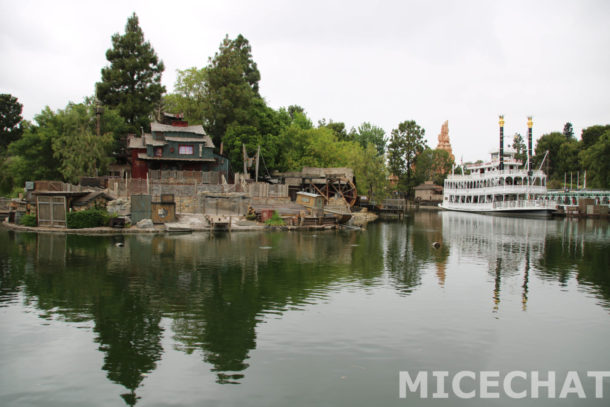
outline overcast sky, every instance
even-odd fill
[[[173,91],[177,69],[205,66],[227,33],[231,39],[241,33],[251,44],[253,57],[261,72],[260,93],[273,108],[295,104],[302,106],[315,123],[323,118],[344,122],[349,129],[367,121],[384,128],[387,134],[403,120],[414,120],[425,129],[428,144],[435,148],[442,123],[449,119],[450,138],[457,161],[483,159],[498,145],[498,114],[505,114],[505,135],[527,134],[526,116],[534,116],[534,139],[550,131],[561,131],[567,121],[572,122],[577,136],[589,125],[610,123],[610,1],[489,1],[353,1],[201,1],[54,1],[1,0],[0,5],[0,92],[15,95],[24,106],[24,117],[30,120],[47,105],[56,110],[93,94],[113,33],[123,33],[127,19],[135,10],[146,38],[166,65],[163,82],[169,92]]]

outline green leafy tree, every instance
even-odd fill
[[[610,128],[601,135],[593,145],[583,150],[579,154],[579,158],[583,167],[587,170],[587,187],[597,188],[610,189]]]
[[[583,129],[581,137],[583,144],[582,148],[587,149],[595,144],[599,139],[606,131],[610,130],[610,125],[596,125]]]
[[[218,148],[230,125],[253,125],[247,122],[251,116],[249,112],[254,100],[260,98],[258,91],[258,83],[261,77],[256,64],[251,57],[251,48],[247,40],[241,34],[233,41],[226,36],[222,42],[218,51],[205,68],[207,76],[204,101],[203,124],[205,130],[212,138]]]
[[[508,146],[515,150],[515,158],[519,160],[524,164],[526,163],[527,159],[527,148],[524,141],[523,137],[518,133],[514,133],[513,140],[512,144]]]
[[[557,173],[556,178],[563,180],[564,173],[569,175],[570,172],[576,172],[580,170],[579,154],[580,150],[580,143],[573,138],[571,138],[561,144],[557,156]]]
[[[283,171],[300,171],[303,165],[317,165],[311,163],[310,159],[311,151],[311,145],[312,140],[318,137],[324,137],[330,142],[334,142],[335,140],[331,131],[325,128],[313,128],[311,121],[306,116],[299,113],[291,123],[281,131],[279,138],[280,144],[278,162],[278,170]]]
[[[287,112],[292,120],[294,120],[297,114],[304,115],[306,115],[303,107],[296,105],[291,105],[287,107],[289,108],[284,108]]]
[[[348,167],[353,169],[356,182],[359,193],[382,198],[387,193],[387,178],[388,174],[383,155],[379,156],[374,145],[369,145],[365,148],[355,141],[339,140],[335,132],[326,126],[313,129],[300,129],[293,127],[289,130],[296,136],[291,138],[290,146],[286,143],[284,151],[289,155],[290,170],[301,170],[303,166],[320,167]],[[290,143],[285,138],[284,142]]]
[[[166,112],[177,113],[184,113],[184,119],[191,124],[202,124],[205,107],[206,83],[207,74],[205,68],[199,69],[192,67],[184,70],[178,70],[176,83],[174,87],[174,93],[167,95],[163,98],[163,107]]]
[[[60,162],[59,171],[65,180],[76,184],[81,176],[96,176],[105,172],[112,159],[110,154],[114,143],[114,136],[109,132],[97,136],[94,131],[95,125],[95,117],[90,109],[84,104],[69,104],[65,110],[58,111],[53,122],[51,131],[55,133],[52,143],[55,158]]]
[[[288,116],[269,108],[261,98],[255,98],[252,103],[243,122],[233,122],[227,129],[224,138],[224,148],[231,161],[233,167],[238,171],[243,171],[243,164],[242,145],[246,145],[246,150],[251,157],[261,145],[261,155],[259,176],[280,168],[280,135],[284,127],[288,125]]]
[[[333,122],[332,119],[327,122],[326,119],[318,120],[318,127],[324,127],[332,130],[335,135],[339,141],[349,141],[353,140],[354,134],[350,132],[349,134],[347,131],[344,122]]]
[[[553,133],[546,134],[540,137],[537,142],[535,149],[534,163],[536,168],[541,164],[547,151],[549,152],[544,163],[543,169],[549,179],[557,179],[561,178],[563,181],[563,173],[560,173],[559,151],[563,143],[567,142],[567,138],[563,133],[557,132],[551,132]]]
[[[302,109],[281,108],[279,114],[289,116],[289,121],[280,132],[278,139],[278,157],[276,163],[278,171],[300,171],[304,166],[321,167],[348,167],[353,169],[358,190],[362,194],[374,195],[379,198],[383,197],[387,191],[387,178],[388,172],[384,161],[384,157],[379,155],[375,147],[371,143],[364,149],[358,142],[352,141],[339,140],[335,131],[325,125],[314,128]],[[287,121],[282,121],[285,125]]]
[[[107,109],[100,118],[101,136],[96,135],[97,121],[94,100],[90,98],[80,104],[70,103],[65,109],[54,112],[47,107],[34,118],[35,124],[26,126],[23,136],[18,140],[10,144],[7,153],[8,157],[2,167],[0,178],[0,189],[5,193],[16,187],[22,187],[26,181],[37,180],[62,180],[76,183],[81,176],[104,174],[108,165],[112,160],[112,152],[118,137],[123,133],[125,126],[123,119],[114,111]]]
[[[353,169],[359,194],[368,196],[372,199],[382,199],[388,194],[388,172],[383,155],[379,155],[379,152],[373,144],[369,144],[364,148],[357,144],[353,143],[352,153],[348,160],[348,166]]]
[[[287,108],[282,107],[279,110],[280,115],[283,117],[282,121],[286,126],[295,125],[302,129],[309,129],[313,128],[313,124],[302,107],[296,105],[292,105]]]
[[[425,130],[418,125],[415,121],[404,121],[398,125],[398,129],[393,129],[391,133],[390,142],[388,146],[388,162],[390,171],[399,177],[399,181],[408,194],[411,194],[412,189],[415,185],[414,166],[417,155],[421,153],[427,147],[424,138]]]
[[[23,106],[18,101],[18,99],[9,94],[0,94],[0,153],[4,152],[10,143],[19,139],[23,133],[23,129],[21,123],[23,119],[21,115]]]
[[[57,135],[52,126],[56,115],[47,107],[34,117],[35,124],[26,126],[22,137],[10,144],[7,153],[8,157],[3,164],[0,173],[0,184],[3,194],[9,193],[15,188],[22,188],[27,180],[59,180],[63,178],[59,170],[60,162],[54,157],[53,146],[53,140]]]
[[[358,128],[355,132],[354,139],[365,149],[370,143],[377,149],[378,155],[384,155],[386,147],[385,132],[383,129],[368,122],[363,122]]]
[[[437,185],[443,185],[445,178],[448,176],[452,169],[453,161],[447,151],[440,149],[433,149],[427,148],[419,154],[416,159],[415,170],[415,177],[417,185],[424,183],[426,181],[432,181]]]
[[[240,34],[233,41],[233,46],[239,57],[243,70],[243,74],[244,78],[254,92],[256,96],[260,97],[259,90],[259,83],[261,76],[256,63],[253,61],[251,51],[252,53],[251,47],[248,40]]]
[[[572,123],[568,122],[566,122],[564,126],[563,133],[565,137],[569,140],[574,138],[574,135]]]
[[[96,93],[98,98],[104,105],[117,109],[128,125],[130,132],[139,133],[141,128],[148,129],[150,124],[150,117],[154,110],[159,104],[165,89],[161,82],[161,77],[164,70],[164,64],[157,56],[150,43],[145,41],[143,32],[140,27],[138,18],[135,13],[127,20],[124,35],[117,33],[112,36],[112,48],[105,53],[110,65],[101,69],[101,82],[96,83]]]
[[[338,167],[347,166],[350,143],[338,141],[334,131],[326,127],[320,127],[320,128],[308,130],[308,136],[305,149],[301,158],[302,165],[298,167],[306,166],[319,167]]]

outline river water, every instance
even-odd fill
[[[444,212],[419,211],[402,221],[372,223],[366,231],[201,233],[159,236],[90,236],[20,233],[0,228],[0,404],[4,406],[186,406],[397,406],[610,405],[610,378],[603,379],[604,398],[595,396],[595,381],[586,372],[610,370],[610,228],[608,222],[509,218]],[[523,371],[529,376],[513,381],[514,391],[527,391],[526,399],[515,400],[500,389],[499,399],[482,399],[478,379],[483,371],[498,371],[502,379],[508,372]],[[419,372],[429,372],[427,399],[416,389],[399,399],[399,373],[403,370],[413,377]],[[533,399],[529,381],[536,370],[545,379],[552,370],[557,378],[555,399],[543,388],[538,399]],[[451,390],[451,378],[465,370],[476,374],[461,381],[462,391],[476,391],[475,398],[465,399]],[[436,386],[430,373],[446,370],[448,399],[432,398]],[[571,370],[579,376],[586,398],[580,398],[574,382],[565,399],[558,396]]]

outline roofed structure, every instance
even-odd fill
[[[214,153],[214,144],[211,137],[207,135],[201,125],[190,125],[182,119],[182,115],[174,115],[164,113],[162,119],[164,123],[155,122],[151,124],[151,133],[140,136],[131,136],[128,141],[128,148],[130,152],[133,178],[146,178],[149,170],[156,170],[216,172],[224,175],[225,179],[229,179],[229,170],[230,166],[228,158]]]

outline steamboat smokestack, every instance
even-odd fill
[[[528,129],[528,160],[527,158],[528,166],[528,175],[532,176],[532,159],[533,155],[532,146],[532,127],[533,125],[532,116],[528,116],[528,123],[527,121]]]
[[[504,132],[504,116],[500,114],[499,118],[500,134],[499,156],[499,169],[501,172],[504,168],[504,160],[503,156],[504,150],[503,146]]]

